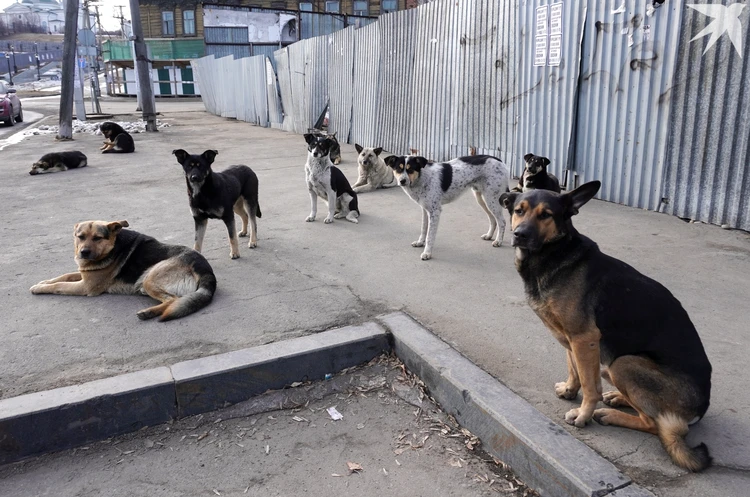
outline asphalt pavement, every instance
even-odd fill
[[[404,310],[566,429],[609,459],[638,483],[661,496],[746,496],[750,483],[750,394],[745,387],[745,354],[749,347],[750,235],[600,201],[589,202],[574,221],[579,230],[595,239],[605,252],[622,259],[664,284],[681,300],[697,327],[714,368],[712,404],[706,417],[690,431],[689,442],[706,441],[717,464],[701,475],[688,475],[671,464],[655,436],[595,424],[575,430],[562,421],[572,403],[555,398],[552,386],[566,375],[564,351],[527,306],[506,233],[506,246],[494,248],[480,237],[487,229],[487,217],[469,194],[444,208],[432,261],[420,261],[420,251],[409,244],[419,236],[420,210],[399,188],[360,195],[361,223],[305,223],[310,205],[302,171],[307,149],[301,136],[206,114],[198,101],[157,101],[161,121],[171,124],[159,133],[135,135],[135,155],[98,155],[101,136],[83,135],[68,143],[55,143],[52,135],[32,135],[5,147],[0,154],[6,180],[0,186],[7,216],[0,228],[0,309],[5,324],[0,331],[0,399],[308,334],[337,326],[362,322],[390,310]],[[111,295],[89,298],[31,295],[27,288],[40,281],[73,270],[72,225],[86,219],[128,219],[132,228],[171,243],[192,244],[193,230],[181,169],[170,152],[178,147],[197,154],[208,148],[219,150],[215,169],[243,162],[259,174],[261,212],[258,249],[240,245],[241,259],[230,261],[225,229],[219,221],[209,222],[203,251],[216,272],[220,287],[212,305],[196,315],[170,323],[140,322],[134,314],[150,302],[148,298]],[[90,156],[86,169],[32,177],[27,174],[31,163],[45,152],[78,149]],[[103,100],[101,109],[118,119],[135,120],[134,100]],[[342,145],[342,170],[352,182],[357,177],[354,145]],[[52,98],[26,100],[25,109],[53,115],[57,101]]]

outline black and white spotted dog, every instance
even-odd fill
[[[317,213],[317,200],[320,196],[328,205],[328,214],[323,223],[332,223],[334,218],[339,219],[344,218],[353,223],[358,223],[359,214],[357,193],[353,190],[342,171],[332,164],[330,157],[331,150],[334,145],[332,140],[328,137],[307,132],[304,136],[308,146],[308,155],[305,170],[306,181],[311,202],[311,214],[306,218],[307,222],[315,221]]]
[[[468,188],[472,189],[477,201],[486,213],[490,222],[489,230],[481,239],[492,240],[494,235],[493,247],[499,247],[502,242],[506,223],[503,214],[503,208],[499,201],[500,195],[508,191],[509,172],[503,162],[492,156],[478,155],[459,158],[443,163],[428,163],[427,159],[417,156],[390,156],[384,160],[392,169],[396,180],[409,197],[422,207],[422,227],[419,239],[411,244],[415,247],[425,247],[420,259],[427,260],[431,259],[433,246],[443,205],[456,199]]]

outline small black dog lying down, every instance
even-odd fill
[[[218,152],[214,150],[206,150],[200,155],[192,155],[180,148],[172,151],[183,168],[186,180],[190,206],[195,222],[195,241],[194,250],[200,252],[209,218],[223,220],[227,228],[230,244],[230,258],[235,259],[240,257],[234,214],[236,212],[242,220],[242,229],[238,236],[247,236],[249,224],[250,228],[250,237],[248,248],[257,248],[257,219],[262,216],[258,200],[258,178],[250,167],[243,165],[234,165],[221,172],[213,172],[211,166]]]
[[[124,130],[121,126],[113,122],[105,122],[100,125],[100,129],[105,137],[106,139],[103,146],[99,149],[104,153],[131,153],[135,151],[134,141],[131,135]]]
[[[87,166],[87,159],[86,155],[79,151],[67,151],[65,152],[54,152],[43,155],[38,161],[33,164],[29,174],[34,175],[45,173],[49,173],[61,171],[65,171],[69,169],[80,168]]]
[[[525,167],[521,177],[517,186],[512,189],[512,191],[523,192],[536,189],[553,191],[557,193],[561,192],[559,181],[555,176],[547,172],[547,167],[550,163],[549,159],[545,157],[527,153],[524,157],[525,163]]]

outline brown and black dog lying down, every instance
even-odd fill
[[[79,271],[41,282],[31,287],[31,292],[35,294],[50,294],[96,296],[103,293],[132,294],[146,294],[162,303],[138,312],[138,317],[143,320],[158,317],[161,322],[186,316],[210,304],[216,289],[216,281],[212,268],[201,254],[187,247],[164,244],[149,236],[122,228],[130,226],[127,221],[87,221],[74,225],[75,258]]]
[[[699,471],[710,465],[711,459],[705,443],[691,449],[684,440],[690,425],[703,417],[709,406],[712,368],[695,327],[681,304],[664,286],[621,261],[602,253],[593,241],[577,232],[570,219],[597,193],[601,184],[596,180],[563,195],[544,190],[534,190],[524,193],[505,193],[499,198],[512,217],[512,245],[515,249],[515,265],[523,280],[529,304],[556,338],[567,349],[568,379],[555,385],[556,395],[573,401],[581,388],[584,400],[579,408],[572,409],[564,415],[567,423],[583,428],[592,418],[602,424],[626,427],[658,435],[665,449],[676,464],[691,471]],[[610,408],[595,409],[600,400],[611,407],[631,407],[636,414]],[[601,377],[619,390],[602,394]]]

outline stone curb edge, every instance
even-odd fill
[[[483,449],[511,466],[512,470],[529,486],[538,490],[541,495],[557,497],[598,497],[608,495],[616,497],[653,497],[652,493],[636,485],[611,463],[556,424],[527,402],[404,313],[394,313],[376,318],[390,331],[394,353],[423,381],[442,408],[482,441]]]
[[[73,386],[54,389],[0,400],[0,466],[32,456],[73,447],[137,430],[141,428],[216,409],[248,399],[267,390],[279,389],[294,382],[321,379],[327,374],[364,363],[390,349],[387,332],[376,323],[371,322],[358,326],[351,326],[251,348],[178,363],[174,365],[120,375]]]

